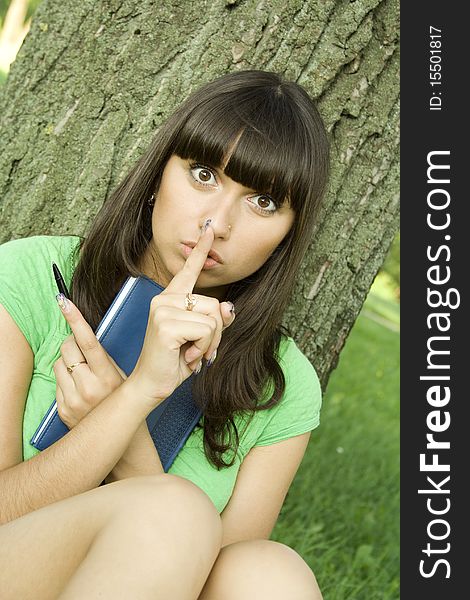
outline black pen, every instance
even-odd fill
[[[67,289],[66,285],[62,276],[56,264],[52,262],[52,266],[55,280],[56,281],[59,292],[63,294],[65,298],[70,299],[68,290]]]

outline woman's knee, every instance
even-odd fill
[[[231,544],[222,548],[211,572],[199,600],[215,600],[222,597],[227,600],[240,600],[246,597],[252,597],[255,593],[257,598],[275,599],[296,598],[296,600],[321,600],[322,596],[313,572],[299,554],[287,545],[269,540],[251,540]]]
[[[206,544],[219,550],[222,538],[222,526],[219,513],[210,499],[201,489],[188,480],[171,474],[162,474],[155,476],[132,478],[113,484],[120,497],[115,505],[116,511],[115,518],[129,518],[136,529],[141,525],[144,533],[157,530],[167,530],[176,537],[184,536],[189,543],[196,541],[202,545]]]
[[[276,569],[276,563],[278,568],[282,570],[285,565],[286,571],[285,581],[286,589],[286,594],[288,589],[294,590],[297,585],[299,588],[299,599],[312,600],[322,600],[322,595],[317,582],[314,572],[302,557],[293,549],[285,544],[277,542],[265,540],[259,540],[266,544],[270,544],[269,552],[272,553],[273,569]]]

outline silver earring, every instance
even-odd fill
[[[150,198],[148,200],[148,205],[152,207],[154,205],[155,201],[155,196],[153,193]]]

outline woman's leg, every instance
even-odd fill
[[[284,600],[288,599],[303,600],[323,600],[313,572],[297,552],[285,545],[277,542],[266,540],[251,540],[230,544],[222,548],[198,600],[244,600],[248,598],[252,600]]]
[[[156,477],[141,477],[113,483],[48,506],[33,512],[0,527],[0,597],[4,600],[88,599],[102,598],[123,599],[135,598],[155,600],[173,598],[193,600],[200,593],[220,549],[222,530],[220,517],[210,499],[194,484],[177,476],[163,474]]]

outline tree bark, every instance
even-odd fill
[[[44,0],[35,14],[32,25],[0,95],[0,243],[15,238],[41,234],[83,234],[105,198],[147,146],[160,124],[193,89],[227,71],[254,68],[276,71],[302,84],[317,101],[332,140],[332,170],[329,191],[284,322],[315,365],[324,386],[398,227],[399,94],[398,87],[399,49],[399,0],[266,0],[188,1],[168,0],[81,0]]]

